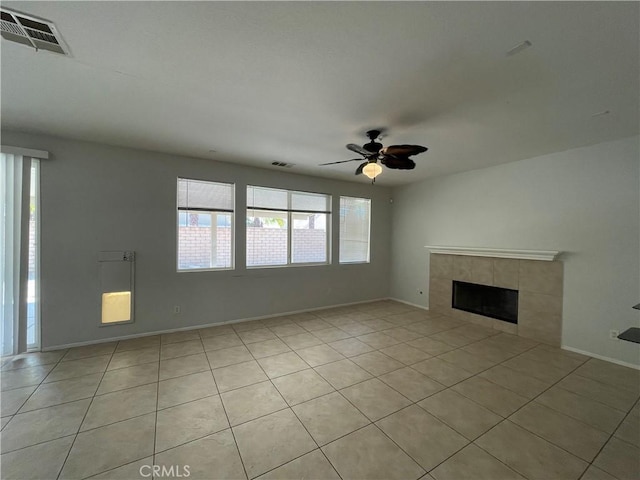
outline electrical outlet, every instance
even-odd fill
[[[181,313],[181,309],[180,305],[175,305],[173,308],[173,313],[175,314],[179,314]]]
[[[615,330],[611,329],[609,333],[609,338],[611,339],[618,340],[619,331],[617,330]]]

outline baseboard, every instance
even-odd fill
[[[638,370],[640,370],[640,365],[630,363],[626,362],[613,358],[596,354],[586,351],[563,345],[560,347],[565,350],[584,355],[619,365],[627,367]]]
[[[111,337],[103,339],[86,341],[45,347],[40,350],[44,352],[84,346],[98,344],[144,337],[185,331],[196,330],[212,327],[246,322],[296,314],[349,306],[357,305],[379,301],[389,300],[396,300],[389,297],[380,298],[354,302],[297,310],[261,316],[251,317],[198,325],[134,334],[122,336]],[[406,303],[399,300],[395,301]]]
[[[392,297],[389,297],[388,299],[411,306],[428,311],[430,309],[429,308],[424,306],[413,303],[400,299]]]

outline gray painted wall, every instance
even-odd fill
[[[565,262],[562,345],[629,363],[640,364],[639,345],[609,339],[609,329],[623,330],[640,324],[640,312],[630,308],[640,301],[640,159],[639,136],[488,168],[434,179],[393,190],[392,267],[391,296],[424,306],[428,306],[428,253],[424,245],[437,245],[552,250],[565,251],[561,259]]]
[[[630,363],[640,364],[637,345],[608,339],[608,331],[640,324],[639,313],[629,308],[640,300],[640,160],[639,136],[432,180],[392,190],[394,203],[389,205],[390,191],[384,187],[321,179],[283,172],[34,135],[3,132],[2,144],[50,151],[52,159],[42,162],[42,266],[43,348],[199,325],[392,296],[419,305],[428,306],[428,244],[563,250],[565,265],[563,345]],[[177,176],[236,182],[238,223],[242,225],[246,184],[331,193],[333,197],[333,264],[326,266],[245,270],[243,247],[236,250],[236,271],[176,273],[175,193]],[[136,250],[137,254],[136,322],[129,325],[99,327],[99,289],[97,255],[100,250]],[[337,265],[338,202],[340,194],[372,198],[372,262],[367,265]],[[244,229],[237,228],[237,245],[244,245]],[[174,304],[183,307],[180,316],[172,313]]]
[[[32,135],[3,132],[2,144],[50,151],[51,159],[41,163],[42,238],[41,253],[42,281],[42,348],[157,331],[173,329],[386,297],[389,291],[390,221],[389,190],[379,186],[315,178],[278,171],[240,166],[232,164]],[[236,183],[236,223],[243,226],[247,184],[333,194],[333,264],[325,266],[245,270],[245,248],[236,248],[236,271],[176,273],[176,180],[177,176]],[[106,250],[135,250],[137,254],[136,277],[136,320],[133,324],[99,327],[100,303],[97,253]],[[339,195],[372,198],[371,264],[338,265]],[[236,228],[237,245],[245,246],[244,228]],[[181,315],[173,315],[173,305],[181,305]]]

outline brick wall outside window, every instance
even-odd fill
[[[247,237],[249,245],[261,245],[259,249],[248,249],[247,254],[247,265],[260,265],[287,264],[287,231],[282,229],[253,227],[247,227]],[[179,252],[179,268],[216,268],[211,263],[211,227],[181,226],[179,230],[180,247]],[[296,263],[314,263],[327,261],[324,254],[327,236],[325,230],[303,229],[295,229],[292,233],[295,247],[293,256]],[[231,248],[231,227],[217,227],[217,265],[223,267],[228,258]]]

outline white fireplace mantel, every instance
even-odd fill
[[[555,260],[561,251],[533,250],[522,250],[495,248],[471,247],[441,246],[425,246],[431,253],[438,254],[473,256],[490,257],[516,259],[532,260],[551,261]]]

